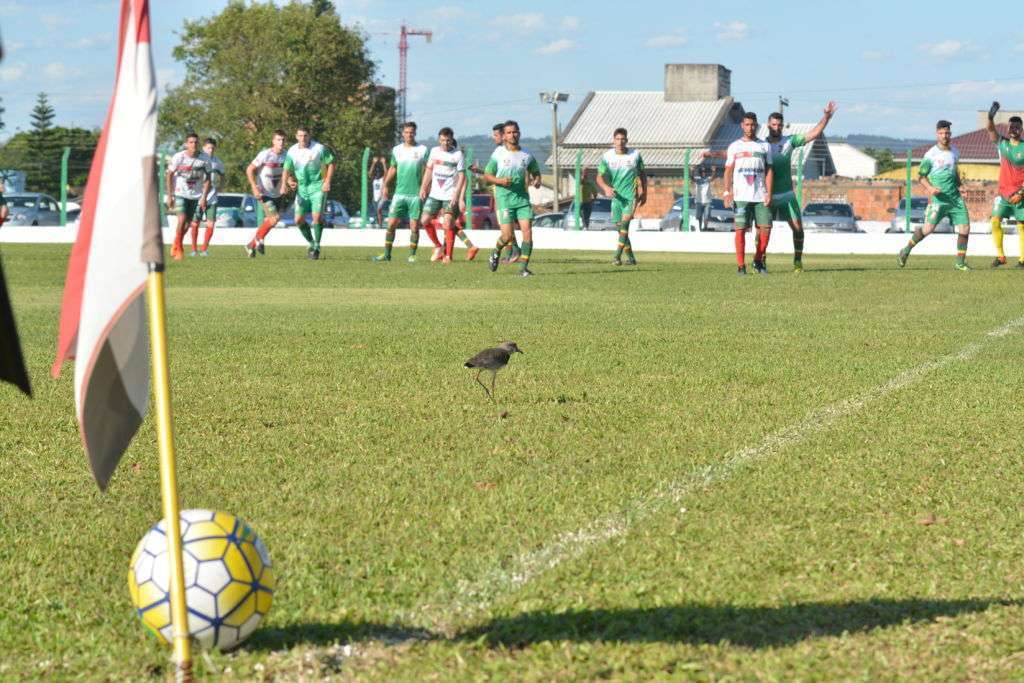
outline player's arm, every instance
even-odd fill
[[[466,204],[465,191],[467,180],[465,170],[457,172],[457,179],[455,192],[455,196],[457,200],[460,212],[465,212]]]
[[[288,189],[296,190],[298,184],[294,176],[294,163],[290,155],[285,159],[279,191],[281,195],[286,194]]]
[[[383,181],[381,192],[382,201],[389,199],[389,183],[392,181],[396,174],[397,170],[396,166],[392,163],[388,168]]]
[[[920,175],[919,180],[921,186],[924,190],[927,195],[932,196],[936,195],[941,191],[932,184],[926,175]]]
[[[200,210],[205,210],[206,206],[207,198],[212,186],[212,180],[213,168],[212,163],[206,165],[204,180],[201,191],[201,196],[198,203]]]
[[[250,163],[246,169],[246,176],[249,182],[252,193],[255,197],[259,198],[261,195],[255,175],[259,170],[260,167],[254,163]]]
[[[505,187],[511,184],[511,177],[498,177],[495,175],[497,172],[497,163],[493,157],[488,162],[483,173],[484,180],[490,184]]]
[[[605,177],[608,172],[608,167],[603,157],[597,169],[596,182],[602,193],[609,198],[614,198],[614,190],[606,181]]]
[[[771,205],[774,176],[774,171],[769,160],[769,164],[766,171],[765,178],[766,194],[764,203],[766,207]]]
[[[333,160],[327,164],[325,176],[324,180],[322,184],[322,192],[325,194],[329,193],[331,185],[331,182],[335,168],[335,164]]]
[[[836,105],[834,101],[829,101],[824,110],[824,114],[822,118],[815,127],[811,129],[808,133],[804,135],[804,143],[813,141],[821,135],[830,120],[836,111]]]
[[[637,195],[637,206],[641,206],[646,203],[647,187],[647,178],[644,165],[641,156],[638,160],[638,178],[640,183],[639,187],[639,191]]]
[[[727,163],[724,170],[722,198],[725,208],[732,208],[732,184],[734,168],[734,162],[732,163]]]
[[[425,200],[427,196],[429,187],[432,181],[434,161],[431,158],[427,163],[424,169],[424,173],[422,175],[421,186],[419,192],[419,196],[421,200]]]
[[[532,178],[531,183],[535,188],[540,188],[542,181],[542,177],[540,169],[536,159],[531,156],[527,171]]]
[[[165,177],[165,186],[167,190],[166,204],[168,209],[172,209],[174,205],[174,194],[173,175],[174,177],[173,165],[171,165],[166,172]]]
[[[702,152],[701,157],[702,159],[711,158],[716,158],[727,159],[727,152],[724,150],[714,151],[710,150],[706,150]]]
[[[994,119],[1000,107],[1000,103],[994,100],[988,112],[988,116],[986,126],[986,130],[988,134],[989,138],[992,143],[998,143],[1002,136],[1000,136],[995,126]]]

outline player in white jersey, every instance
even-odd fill
[[[427,196],[420,219],[429,233],[432,228],[431,220],[436,216],[440,215],[441,224],[445,231],[445,246],[442,261],[450,264],[453,250],[457,217],[465,212],[465,188],[466,178],[463,152],[458,147],[451,128],[445,127],[439,131],[438,138],[439,145],[430,150],[422,183],[421,194],[425,192]],[[479,249],[469,243],[468,259],[472,260]]]
[[[166,186],[174,189],[167,194],[167,210],[177,211],[177,222],[175,238],[171,251],[172,259],[183,260],[183,240],[187,227],[195,217],[197,211],[204,211],[206,204],[206,197],[210,189],[210,180],[206,172],[206,162],[202,159],[198,149],[198,134],[190,133],[186,136],[185,149],[176,153],[172,158],[166,172]]]
[[[745,232],[753,224],[757,229],[757,247],[752,267],[760,274],[767,275],[765,256],[772,226],[771,206],[774,175],[772,165],[771,145],[755,137],[758,127],[756,114],[747,111],[741,122],[742,137],[729,145],[726,154],[723,199],[726,209],[735,206],[735,247],[739,275],[745,275]]]
[[[282,181],[285,159],[284,148],[286,133],[279,128],[272,133],[272,146],[263,150],[251,161],[246,170],[246,174],[252,193],[262,204],[265,216],[254,237],[245,248],[247,255],[251,258],[265,253],[264,240],[267,234],[278,222],[280,213],[286,209],[285,191]]]
[[[216,218],[218,198],[218,190],[222,182],[225,172],[225,168],[221,160],[215,155],[216,143],[215,138],[207,138],[204,142],[201,158],[206,162],[206,173],[210,183],[210,189],[206,197],[206,207],[193,218],[190,229],[192,248],[190,256],[208,256],[208,247],[213,234]],[[203,244],[197,252],[197,241],[199,225],[205,215],[206,227]]]

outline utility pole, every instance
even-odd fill
[[[778,111],[780,114],[784,114],[784,108],[790,104],[788,99],[781,95],[779,95],[778,100]]]
[[[399,104],[398,131],[406,120],[407,114],[407,56],[409,47],[407,36],[417,35],[425,37],[428,44],[432,42],[432,31],[415,29],[410,29],[403,23],[400,28],[399,53],[399,87],[398,92]]]
[[[552,108],[552,150],[554,181],[554,194],[552,202],[552,212],[558,212],[559,208],[559,192],[560,180],[559,176],[558,143],[558,122],[557,111],[559,102],[566,102],[569,97],[568,93],[563,93],[557,91],[539,92],[540,102],[550,104]]]

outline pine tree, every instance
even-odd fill
[[[37,102],[30,115],[32,123],[32,132],[36,135],[41,137],[52,127],[55,114],[53,107],[49,104],[47,95],[41,91],[37,97]]]

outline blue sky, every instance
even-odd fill
[[[397,83],[397,30],[404,19],[412,27],[434,30],[433,43],[413,37],[409,56],[410,112],[425,131],[451,124],[458,134],[485,133],[496,119],[517,118],[528,136],[550,135],[550,110],[538,102],[538,91],[556,89],[571,93],[559,114],[563,126],[589,90],[662,90],[665,62],[719,62],[731,69],[733,94],[746,108],[764,114],[775,108],[778,94],[789,96],[789,120],[816,121],[827,98],[836,99],[841,107],[829,130],[835,134],[859,132],[930,138],[936,118],[950,118],[956,133],[974,129],[976,113],[996,97],[1007,107],[1024,109],[1024,32],[1011,28],[1020,22],[998,20],[991,11],[965,12],[962,3],[928,3],[925,10],[894,2],[774,2],[682,3],[677,0],[650,0],[644,3],[600,0],[578,1],[463,2],[456,0],[339,0],[335,3],[344,22],[361,25],[369,35],[371,53],[379,65],[379,82]],[[113,0],[0,0],[0,26],[8,55],[0,67],[0,93],[5,109],[6,136],[25,127],[37,92],[49,93],[60,124],[100,126],[112,86],[118,4]],[[181,79],[182,69],[170,56],[183,20],[210,15],[226,4],[221,0],[151,0],[158,79],[164,85]]]

